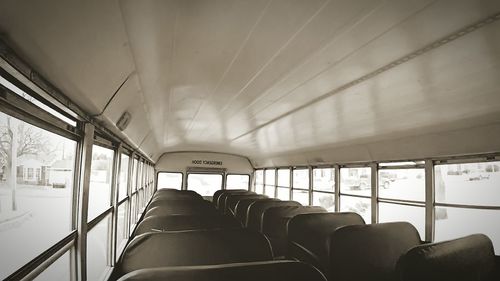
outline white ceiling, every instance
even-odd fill
[[[104,120],[110,124],[115,123],[125,109],[132,113],[132,122],[124,134],[155,159],[165,151],[198,150],[238,153],[256,159],[327,148],[339,147],[495,124],[500,123],[500,21],[494,21],[462,36],[429,48],[390,68],[384,67],[470,25],[500,11],[500,1],[458,0],[395,0],[391,1],[361,0],[291,0],[213,1],[197,0],[159,1],[0,1],[0,29],[21,55],[74,101],[93,114],[100,113],[120,84],[125,83],[103,114]],[[355,83],[359,78],[378,70],[377,74]]]

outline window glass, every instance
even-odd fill
[[[307,169],[294,169],[293,174],[293,187],[294,189],[298,188],[303,189],[309,189],[309,170]]]
[[[114,151],[100,146],[94,145],[92,155],[91,174],[89,191],[88,214],[88,221],[90,221],[102,213],[110,207],[111,203],[111,190],[112,172]]]
[[[355,212],[362,216],[367,224],[371,223],[371,199],[354,197],[353,196],[341,195],[340,198],[340,212]]]
[[[71,256],[73,249],[70,249],[53,263],[39,275],[33,280],[37,281],[64,281],[71,280]]]
[[[382,169],[378,171],[379,197],[383,198],[394,199],[418,201],[425,202],[425,173],[424,169]]]
[[[500,229],[497,224],[500,220],[500,210],[493,210],[471,209],[447,207],[436,208],[435,235],[435,240],[438,241],[453,239],[476,233],[482,233],[487,235],[493,242],[496,255],[500,255]]]
[[[275,194],[276,188],[274,186],[270,186],[266,185],[265,190],[265,195],[271,198],[275,198]]]
[[[265,183],[266,187],[268,185],[274,186],[275,184],[275,170],[273,169],[267,169],[269,170],[265,170]]]
[[[278,169],[278,173],[277,171],[278,176],[278,180],[277,185],[283,187],[290,187],[290,169]]]
[[[257,184],[255,188],[255,192],[258,194],[264,194],[264,189],[262,184]]]
[[[257,184],[262,184],[264,183],[263,174],[263,170],[256,170],[255,173],[255,179],[257,180],[255,180]]]
[[[381,223],[385,222],[406,221],[412,224],[419,232],[421,238],[425,238],[425,207],[410,206],[398,204],[386,203],[379,203],[379,222]]]
[[[133,162],[132,179],[132,192],[133,192],[138,189],[137,186],[137,179],[138,173],[137,175],[138,169],[138,163],[139,163],[137,159],[134,159]]]
[[[345,194],[362,195],[367,196],[371,196],[371,169],[368,167],[361,168],[340,168],[340,189],[341,193]]]
[[[328,211],[330,212],[334,212],[335,210],[335,195],[330,193],[314,192],[313,193],[313,205],[316,206],[320,206],[324,208]]]
[[[452,164],[435,166],[435,190],[436,202],[441,203],[478,205],[493,206],[500,206],[500,162],[482,162],[478,163]]]
[[[121,162],[119,180],[119,192],[118,190],[119,201],[123,199],[127,196],[128,173],[129,163],[129,156],[122,154],[121,157]]]
[[[277,198],[281,200],[290,200],[290,190],[291,189],[287,188],[278,187],[277,190]]]
[[[304,206],[308,206],[309,204],[309,192],[304,190],[293,190],[293,195],[292,193],[293,198],[292,199],[300,203]]]
[[[107,250],[109,247],[109,238],[110,221],[111,215],[109,215],[101,221],[92,229],[88,232],[87,241],[87,280],[104,280],[105,275],[107,271],[108,265],[107,254]]]
[[[212,196],[216,191],[221,189],[222,185],[222,175],[218,174],[189,174],[187,182],[187,188],[196,192],[203,196]]]
[[[128,236],[128,231],[125,224],[126,222],[126,213],[128,205],[128,201],[124,201],[118,208],[117,227],[117,249],[119,250],[123,249],[123,247],[127,240]],[[117,252],[117,259],[121,253],[122,252]]]
[[[182,186],[182,180],[183,176],[182,173],[158,172],[158,179],[157,188],[160,189],[168,188],[171,189],[175,189],[180,190]]]
[[[335,183],[334,178],[335,172],[334,168],[316,168],[314,169],[313,170],[313,189],[316,190],[327,191],[334,192],[334,187]]]
[[[131,234],[134,229],[136,221],[136,209],[137,193],[133,195],[132,196],[130,203],[131,201],[130,226],[130,232]]]
[[[72,229],[72,202],[74,169],[75,163],[76,142],[34,126],[0,112],[0,253],[15,253],[9,255],[0,262],[0,279],[3,279],[69,234]],[[29,178],[28,170],[35,171],[39,170],[39,174],[35,173]],[[41,240],[35,237],[44,237]]]
[[[249,175],[240,175],[228,174],[226,180],[226,189],[248,189],[249,187],[249,179],[250,179]]]
[[[263,194],[264,193],[263,182],[264,184],[263,174],[264,174],[263,170],[256,170],[255,173],[255,192],[259,194]]]

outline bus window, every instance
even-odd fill
[[[313,194],[312,192],[313,200],[313,205],[322,207],[331,212],[335,212],[335,193],[334,195],[335,187],[335,183],[334,179],[335,173],[335,168],[314,168],[313,171]]]
[[[265,195],[266,195],[271,198],[274,198],[275,196],[276,189],[275,184],[275,179],[276,173],[275,175],[276,170],[274,169],[266,169],[265,172],[265,176],[264,181],[265,179],[265,185],[264,189]]]
[[[263,188],[264,180],[264,171],[262,170],[256,170],[255,173],[255,192],[259,194],[263,194],[264,192],[264,186]]]
[[[166,188],[173,189],[181,190],[182,186],[182,181],[183,175],[182,173],[172,172],[159,172],[158,175],[158,180],[157,187],[158,189],[162,189]]]
[[[425,237],[425,172],[423,168],[384,169],[382,165],[378,171],[379,217],[379,222],[404,221],[412,223],[417,229],[421,237]]]
[[[76,142],[61,136],[39,128],[8,115],[0,112],[0,134],[1,138],[0,153],[0,219],[1,223],[0,238],[0,253],[12,253],[4,257],[0,265],[0,279],[3,279],[68,235],[73,230],[72,223],[73,214],[72,203],[74,185],[73,174],[75,163]]]
[[[281,200],[290,200],[290,169],[278,169],[277,172],[277,198]]]
[[[309,169],[305,169],[294,169],[293,171],[292,200],[297,201],[305,206],[309,206]]]
[[[107,258],[107,249],[109,249],[109,235],[111,214],[106,217],[102,220],[96,225],[91,229],[89,230],[87,240],[87,280],[104,280],[104,276],[106,273],[108,265]]]
[[[366,223],[371,223],[371,169],[367,166],[362,168],[340,168],[340,211],[351,212],[356,212],[362,216]]]
[[[129,158],[126,154],[122,154],[121,157],[120,171],[119,178],[119,186],[118,195],[119,201],[127,197],[128,174],[129,164]]]
[[[38,281],[43,281],[66,280],[74,280],[71,277],[72,274],[71,269],[72,268],[71,263],[71,255],[73,255],[72,250],[68,251],[60,257],[44,271],[33,280]]]
[[[88,208],[88,221],[90,221],[108,209],[111,204],[110,200],[111,196],[111,183],[113,164],[113,159],[114,151],[94,144],[92,154],[91,176],[90,180]]]
[[[477,163],[447,164],[435,165],[435,240],[439,241],[456,238],[462,236],[474,233],[483,233],[489,236],[493,242],[496,254],[500,254],[500,229],[497,222],[500,220],[500,196],[498,196],[500,189],[498,184],[500,180],[500,162],[481,162]]]
[[[187,190],[192,190],[198,193],[203,196],[211,196],[218,190],[222,189],[222,174],[192,174],[188,174],[187,185]]]
[[[244,175],[228,174],[226,178],[226,189],[248,189],[249,187],[250,176],[248,175]]]

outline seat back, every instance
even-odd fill
[[[342,227],[333,232],[330,238],[330,271],[329,278],[334,278],[339,281],[356,281],[360,280],[371,281],[395,281],[399,279],[396,273],[396,264],[399,258],[411,248],[420,244],[421,242],[418,232],[413,225],[405,222],[396,222],[394,223],[386,223],[366,225],[352,225]]]
[[[264,195],[254,194],[232,194],[226,197],[226,208],[225,213],[228,214],[235,215],[235,212],[236,206],[240,200],[245,199],[261,199],[268,198],[268,197]]]
[[[211,215],[209,216],[220,214],[213,206],[199,205],[192,205],[188,204],[186,205],[174,205],[176,206],[170,205],[160,206],[149,209],[144,216],[144,218],[151,216],[158,215],[156,216],[175,215]]]
[[[239,200],[235,208],[235,216],[238,221],[245,227],[246,227],[247,218],[248,212],[250,205],[257,201],[280,201],[279,199],[269,198],[253,198],[251,199],[243,199]]]
[[[468,281],[487,281],[500,280],[495,278],[495,257],[492,242],[487,236],[481,234],[477,234],[454,240],[420,245],[413,248],[400,258],[397,264],[397,271],[401,281],[414,281],[419,280],[434,281],[441,280]]]
[[[364,225],[365,223],[362,217],[356,213],[313,213],[311,214],[300,214],[295,216],[289,221],[287,233],[289,243],[288,244],[287,257],[291,259],[296,259],[311,264],[327,274],[329,266],[329,242],[330,236],[337,228],[349,225]]]
[[[240,191],[236,192],[226,192],[222,194],[221,195],[218,200],[218,209],[224,213],[226,212],[227,208],[227,198],[233,195],[239,194],[240,195],[254,195],[257,193],[250,191]]]
[[[273,251],[274,257],[281,257],[286,255],[288,242],[287,233],[287,226],[290,219],[299,214],[314,213],[324,213],[328,212],[322,207],[314,206],[279,206],[275,207],[272,207],[266,210],[263,215],[262,226],[262,233],[266,235],[270,241]]]
[[[229,216],[215,215],[169,215],[165,216],[149,216],[139,223],[131,237],[134,237],[149,232],[179,231],[186,230],[201,230],[206,229],[229,228],[241,228],[241,224],[234,218]]]
[[[163,199],[160,199],[152,200],[148,206],[147,205],[146,211],[151,209],[155,207],[174,206],[194,206],[205,205],[206,207],[213,208],[213,206],[210,202],[205,200],[181,199],[161,198]]]
[[[137,236],[128,244],[115,268],[112,281],[125,274],[140,269],[173,266],[210,265],[230,263],[261,261],[272,260],[272,254],[269,242],[265,236],[259,233],[245,229],[219,229],[217,230],[204,230],[171,232],[151,233],[147,233]]]
[[[267,261],[263,262],[258,262],[203,266],[173,267],[137,270],[122,277],[119,281],[141,281],[145,280],[154,281],[174,280],[179,281],[232,281],[236,280],[241,281],[269,280],[278,281],[326,281],[324,275],[312,266],[304,263],[293,261]]]
[[[293,201],[280,201],[278,200],[274,201],[270,201],[265,200],[261,201],[256,201],[249,206],[248,211],[246,226],[250,229],[258,231],[262,231],[262,221],[264,212],[268,209],[272,207],[283,206],[303,206],[299,202]]]
[[[203,200],[203,197],[199,194],[193,191],[189,190],[184,190],[180,191],[176,190],[174,193],[174,191],[170,192],[158,192],[154,195],[152,200],[165,199],[194,199]]]
[[[220,196],[224,193],[231,192],[242,192],[249,191],[244,189],[239,189],[225,190],[221,189],[214,192],[212,199],[212,201],[218,210],[218,200]]]

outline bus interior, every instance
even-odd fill
[[[257,280],[380,281],[452,280],[459,281],[500,280],[500,0],[112,0],[62,1],[0,0],[0,280],[153,281]]]

